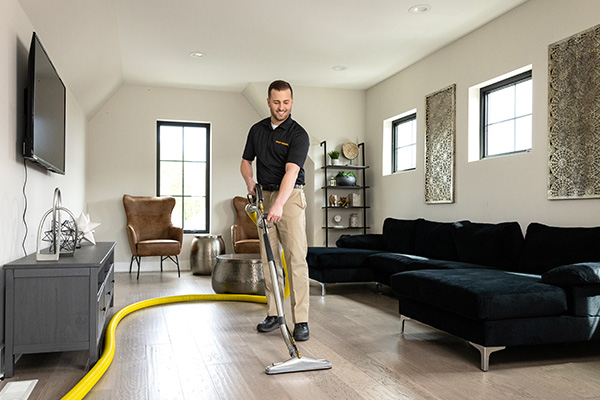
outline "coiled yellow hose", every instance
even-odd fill
[[[125,307],[118,311],[111,319],[107,327],[104,350],[101,357],[91,370],[61,399],[64,400],[78,400],[83,399],[107,370],[113,359],[115,351],[115,336],[116,328],[122,318],[131,313],[142,309],[158,305],[183,302],[200,301],[238,301],[245,302],[266,303],[266,297],[264,296],[237,294],[198,294],[194,295],[183,295],[163,297],[141,301]]]

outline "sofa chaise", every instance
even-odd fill
[[[525,237],[517,221],[494,224],[460,221],[451,223],[430,221],[425,219],[405,220],[389,218],[384,221],[382,233],[341,237],[336,243],[337,247],[310,247],[308,253],[309,276],[322,284],[372,281],[389,286],[398,295],[402,334],[406,319],[416,320],[464,339],[480,351],[482,371],[488,371],[490,353],[512,346],[600,340],[600,227],[554,227],[533,222],[527,228]]]

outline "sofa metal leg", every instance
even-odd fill
[[[481,359],[481,365],[480,367],[482,371],[487,372],[489,368],[489,360],[491,353],[502,350],[506,349],[506,346],[493,346],[487,347],[471,342],[468,343],[480,351]]]
[[[404,334],[405,326],[405,322],[408,320],[410,320],[410,318],[403,315],[400,315],[401,327],[401,334]]]
[[[325,283],[319,282],[318,282],[321,287],[321,296],[325,296],[326,294],[326,287]]]
[[[382,294],[382,291],[381,290],[382,284],[377,282],[375,283],[376,289],[376,294]]]

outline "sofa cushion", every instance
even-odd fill
[[[386,218],[383,225],[383,241],[385,250],[396,253],[410,254],[414,254],[415,234],[417,220],[406,220],[391,218]]]
[[[474,223],[467,221],[454,223],[453,235],[459,260],[465,262],[511,270],[517,270],[520,253],[524,240],[522,231],[518,222],[505,222],[496,224],[486,223]]]
[[[596,285],[600,284],[600,262],[592,262],[588,263],[578,263],[556,267],[546,272],[542,276],[542,281],[545,283],[561,286],[577,286]]]
[[[383,274],[390,276],[396,273],[421,268],[411,268],[410,266],[412,261],[419,259],[424,262],[428,260],[427,258],[417,256],[400,254],[396,253],[387,252],[383,253],[372,254],[367,257],[366,264],[373,270],[379,271]]]
[[[522,274],[505,271],[488,269],[448,269],[444,270],[427,270],[404,272],[393,275],[390,280],[392,289],[402,297],[407,297],[475,320],[492,320],[560,315],[567,311],[567,299],[565,291],[559,287],[542,283],[539,276]]]
[[[365,234],[361,235],[346,235],[339,238],[336,242],[336,246],[340,248],[355,248],[360,249],[381,250],[385,249],[384,248],[383,234]]]
[[[558,266],[586,262],[600,262],[600,227],[589,228],[575,227],[554,227],[532,222],[527,229],[519,268],[521,272],[541,274]]]
[[[484,268],[478,265],[455,261],[429,259],[424,257],[419,256],[385,252],[387,253],[377,253],[369,255],[366,260],[366,265],[372,269],[389,275],[390,276],[396,273],[407,271],[429,269],[442,269],[477,268]]]
[[[454,229],[453,223],[448,223],[436,222],[423,219],[418,219],[416,225],[415,236],[414,253],[404,252],[433,259],[444,260],[459,261],[452,233]]]
[[[326,247],[308,247],[307,260],[309,268],[322,269],[362,268],[368,255],[378,252],[377,250],[357,249]]]

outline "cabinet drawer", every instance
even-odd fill
[[[108,309],[113,306],[114,288],[114,264],[111,264],[97,294],[97,313],[96,340],[100,339],[106,323],[106,318],[108,314]]]
[[[114,292],[114,265],[111,265],[110,271],[109,272],[106,278],[106,281],[105,286],[106,284],[105,296],[106,300],[105,303],[107,307],[108,308],[113,306]]]
[[[96,316],[97,320],[96,331],[96,341],[100,338],[103,330],[106,317],[107,309],[105,290],[103,290],[107,287],[103,285],[97,299],[97,305]]]

